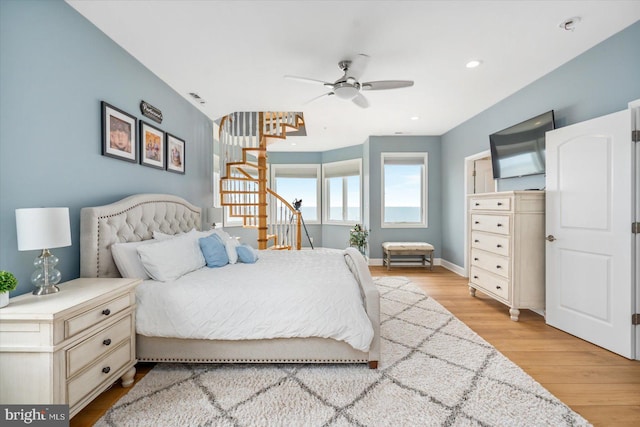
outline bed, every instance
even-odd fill
[[[144,335],[137,330],[136,356],[139,361],[158,362],[227,363],[367,363],[371,369],[377,368],[380,350],[379,317],[379,294],[370,275],[366,262],[359,252],[351,247],[339,252],[339,263],[335,251],[259,251],[262,258],[252,266],[248,265],[225,267],[219,271],[233,271],[233,276],[243,271],[253,277],[257,276],[261,264],[267,265],[270,259],[278,259],[281,252],[284,257],[315,257],[317,264],[337,262],[335,271],[348,271],[360,304],[372,329],[372,337],[368,346],[349,344],[344,337],[335,338],[324,336],[294,336],[267,338],[208,338],[210,332],[204,334],[207,338],[191,338],[179,336],[164,336],[145,330]],[[81,209],[81,277],[122,277],[112,255],[112,245],[150,240],[156,235],[179,235],[201,229],[200,208],[177,196],[161,194],[142,194],[131,196],[111,204],[97,207],[89,207]],[[148,290],[151,285],[147,279],[137,288],[138,319],[150,317],[141,310],[141,298],[155,293]],[[308,275],[291,272],[284,274],[286,269],[280,268],[283,273],[283,284],[297,280],[308,281]],[[197,276],[206,273],[195,271],[183,277]],[[292,264],[294,259],[284,260]],[[320,267],[319,270],[334,270]],[[155,324],[153,319],[146,324]],[[162,292],[155,292],[156,297]]]

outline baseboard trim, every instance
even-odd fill
[[[468,277],[464,268],[445,260],[441,260],[441,266],[463,277]]]

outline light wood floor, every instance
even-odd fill
[[[389,273],[385,267],[371,267],[372,276],[400,275],[408,277],[461,320],[540,383],[557,397],[596,426],[640,426],[640,362],[629,360],[546,325],[542,316],[527,310],[522,310],[519,322],[510,321],[507,307],[478,292],[475,298],[468,294],[467,280],[441,267],[435,267],[433,272],[415,267],[394,267]],[[128,391],[116,384],[101,395],[71,420],[71,427],[92,425],[122,396]],[[152,364],[139,364],[136,376],[136,383],[152,368]]]

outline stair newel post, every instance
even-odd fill
[[[301,227],[301,213],[297,211],[296,216],[297,220],[296,233],[296,248],[297,250],[301,250],[301,231],[300,233]]]
[[[258,234],[258,249],[267,249],[267,179],[266,174],[267,168],[266,147],[267,143],[266,138],[262,133],[260,136],[260,150],[258,150]],[[259,129],[263,129],[264,113],[260,112],[259,115]]]

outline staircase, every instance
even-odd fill
[[[301,249],[301,213],[297,211],[285,200],[267,186],[267,147],[271,139],[286,139],[287,131],[295,131],[305,127],[302,112],[236,112],[221,118],[219,137],[221,148],[221,172],[220,189],[221,205],[229,208],[230,216],[242,218],[244,227],[256,228],[258,232],[258,249],[295,250]]]

